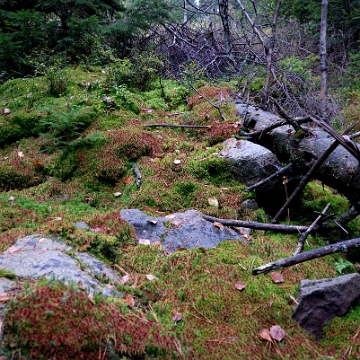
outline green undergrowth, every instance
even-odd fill
[[[235,178],[230,164],[221,158],[222,142],[238,133],[236,111],[232,103],[232,84],[206,84],[205,79],[198,83],[198,93],[191,92],[184,84],[154,76],[157,63],[143,68],[148,72],[133,80],[138,67],[125,62],[105,68],[80,66],[69,68],[53,83],[54,89],[46,76],[11,80],[0,87],[0,103],[11,110],[10,115],[0,115],[0,251],[4,251],[22,237],[32,233],[55,234],[80,251],[87,251],[111,265],[120,275],[129,274],[128,283],[116,284],[116,289],[125,295],[124,299],[92,297],[75,287],[54,282],[33,284],[8,305],[9,312],[5,321],[7,352],[14,358],[64,358],[142,359],[168,357],[187,359],[258,359],[359,358],[360,351],[356,336],[360,307],[354,307],[346,317],[333,319],[324,330],[324,339],[317,343],[290,318],[301,279],[332,277],[353,271],[342,253],[291,267],[282,271],[284,283],[275,284],[269,275],[251,276],[251,269],[292,254],[299,236],[255,231],[245,241],[224,241],[215,248],[178,251],[169,255],[161,245],[137,246],[133,228],[119,217],[120,209],[137,208],[154,217],[194,209],[216,217],[271,222],[264,210],[243,210],[240,205],[246,200],[256,198],[256,192],[244,192],[246,186]],[[320,183],[310,182],[301,200],[282,222],[302,225],[311,224],[328,202],[332,204],[331,212],[342,214],[349,206],[348,201]],[[279,344],[262,340],[258,331],[279,324],[286,332],[286,339]],[[305,251],[328,244],[329,234],[319,233],[307,238]],[[331,241],[359,236],[359,219],[350,223],[348,236],[337,230],[331,233]],[[150,124],[178,124],[212,126],[208,129],[144,127]],[[134,163],[139,167],[143,183],[138,187],[133,168]],[[219,112],[205,98],[221,106],[225,120],[220,118]],[[86,222],[92,230],[78,229],[75,222]],[[239,281],[246,285],[241,292],[235,286]],[[78,316],[70,316],[72,307]],[[156,280],[149,280],[148,274],[155,276]]]

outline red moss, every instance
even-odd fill
[[[158,324],[143,317],[132,313],[124,315],[112,304],[108,304],[101,300],[98,304],[94,304],[85,293],[69,289],[62,282],[55,282],[50,285],[41,287],[26,295],[19,295],[10,307],[5,320],[5,333],[4,346],[13,353],[20,351],[30,359],[48,358],[57,359],[107,359],[114,354],[139,358],[146,358],[146,354],[150,353],[158,358],[169,359],[175,350],[174,341],[168,336],[162,335]]]

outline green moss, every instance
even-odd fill
[[[16,275],[10,271],[4,270],[5,269],[0,269],[0,277],[3,277],[11,280],[15,280],[16,279]]]

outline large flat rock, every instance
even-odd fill
[[[137,235],[138,240],[142,239],[146,239],[153,243],[159,241],[165,248],[167,252],[172,252],[176,251],[180,248],[184,248],[188,249],[201,247],[208,248],[217,246],[221,241],[228,240],[246,240],[237,231],[229,227],[225,226],[221,228],[216,227],[213,223],[203,219],[201,212],[194,210],[189,210],[183,213],[177,213],[171,214],[165,217],[153,217],[148,215],[137,209],[122,209],[120,212],[120,217],[131,224],[134,228]]]
[[[100,292],[106,295],[121,295],[102,284],[98,279],[106,278],[116,282],[120,281],[120,277],[107,265],[87,253],[77,253],[69,246],[59,239],[54,237],[39,235],[29,235],[19,240],[11,247],[4,252],[0,257],[0,269],[4,269],[10,271],[20,278],[27,278],[38,279],[43,276],[56,279],[62,280],[67,283],[71,282],[80,283],[84,286],[91,292]],[[13,284],[8,280],[4,280],[1,285],[4,290]]]

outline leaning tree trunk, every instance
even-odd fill
[[[303,175],[313,164],[335,141],[333,136],[326,132],[317,124],[309,122],[306,127],[302,125],[303,129],[294,130],[294,127],[288,124],[274,129],[270,131],[264,131],[270,126],[285,120],[284,118],[262,110],[258,108],[244,104],[236,104],[239,114],[244,120],[244,125],[251,131],[247,135],[247,139],[263,146],[267,148],[273,152],[281,162],[294,164],[303,169]],[[313,175],[312,178],[320,181],[334,189],[348,198],[352,205],[359,210],[360,204],[360,169],[358,160],[360,156],[355,157],[346,149],[340,144],[326,159]],[[360,149],[359,145],[354,143],[344,136],[342,140],[350,144],[353,149],[354,155]],[[250,135],[254,131],[258,135]]]

